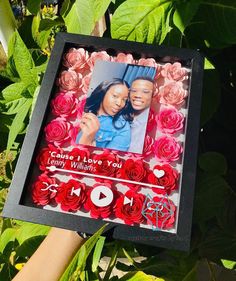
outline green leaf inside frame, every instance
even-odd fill
[[[163,0],[127,0],[122,4],[118,7],[113,16],[111,23],[111,30],[112,38],[134,41],[152,43],[162,43],[170,29],[169,20],[170,16],[173,6],[173,1]]]

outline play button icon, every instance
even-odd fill
[[[100,185],[102,186],[98,186],[93,189],[90,195],[91,200],[93,203],[95,205],[99,207],[104,207],[109,205],[113,200],[113,193],[111,189],[106,186]]]

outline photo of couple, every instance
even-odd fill
[[[80,129],[76,138],[76,143],[79,144],[122,151],[142,154],[148,118],[150,106],[154,91],[154,84],[155,68],[151,67],[124,64],[112,62],[107,62],[101,61],[95,66],[91,82],[91,94],[87,97],[82,118],[80,122]],[[101,69],[110,69],[111,70],[108,76],[112,74],[115,77],[120,76],[118,78],[114,78],[103,80],[99,83],[94,81],[101,80]],[[95,78],[99,75],[99,79]],[[97,71],[100,74],[96,75]]]

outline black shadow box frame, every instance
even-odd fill
[[[113,238],[162,247],[183,250],[188,250],[190,245],[193,202],[196,170],[199,131],[200,127],[200,113],[203,67],[203,58],[197,51],[193,50],[172,48],[173,47],[156,46],[133,42],[114,40],[89,36],[76,35],[64,33],[59,33],[56,37],[55,45],[51,54],[50,60],[43,80],[38,98],[22,148],[18,161],[3,213],[3,217],[10,217],[21,220],[64,228],[88,233],[92,234],[105,223],[103,220],[88,218],[67,213],[43,209],[25,205],[23,200],[27,193],[27,185],[29,182],[29,178],[32,173],[32,166],[35,161],[37,148],[39,147],[40,139],[42,135],[42,128],[45,123],[49,109],[50,99],[55,90],[55,82],[58,76],[62,63],[63,54],[72,47],[79,48],[77,47],[87,48],[92,51],[98,51],[105,50],[111,53],[118,51],[132,54],[140,58],[142,56],[149,57],[153,57],[158,61],[163,63],[180,61],[188,67],[191,73],[189,81],[188,113],[186,120],[185,133],[186,137],[183,155],[183,165],[181,183],[182,188],[178,209],[178,227],[176,233],[170,233],[162,230],[156,231],[148,229],[111,222],[110,221],[107,229],[111,229]]]

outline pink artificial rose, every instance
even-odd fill
[[[147,132],[151,132],[156,125],[156,119],[155,112],[150,108],[148,120],[147,127]]]
[[[159,92],[157,96],[158,101],[163,104],[177,105],[181,105],[184,101],[184,98],[186,98],[188,93],[186,92],[188,91],[184,90],[182,82],[171,82],[161,87],[160,86]]]
[[[53,120],[48,124],[47,125],[44,130],[45,132],[46,141],[49,142],[54,143],[55,146],[59,146],[70,139],[69,134],[69,132],[71,128],[71,124],[61,117],[59,117]]]
[[[90,66],[90,70],[92,70],[96,61],[96,60],[111,61],[111,57],[108,55],[106,51],[101,51],[99,52],[95,52],[91,53],[90,57],[88,61],[88,65]]]
[[[57,116],[66,117],[73,115],[76,113],[76,106],[78,102],[78,100],[73,93],[68,93],[70,92],[65,93],[61,92],[56,96],[56,98],[52,100],[51,104],[52,108],[52,113]]]
[[[148,59],[142,58],[138,60],[138,65],[153,67],[157,68],[157,64],[155,60],[156,59],[150,58],[146,58]]]
[[[161,162],[167,162],[167,163],[176,161],[179,159],[180,155],[182,152],[182,146],[174,139],[176,138],[166,136],[162,136],[155,141],[153,147],[156,158]]]
[[[89,93],[88,92],[91,79],[91,72],[85,76],[82,80],[82,92],[85,94]]]
[[[158,114],[156,118],[158,127],[163,133],[172,134],[173,134],[179,131],[183,128],[184,118],[183,114],[179,112],[178,111],[178,110],[173,107],[169,108],[167,108],[163,110]]]
[[[88,66],[87,61],[89,57],[89,55],[87,51],[85,49],[81,48],[77,49],[73,48],[72,47],[64,57],[64,63],[63,61],[64,66],[65,66],[73,70],[80,72],[84,73],[83,72],[88,69]]]
[[[179,81],[183,81],[188,78],[187,70],[183,68],[182,69],[181,63],[177,62],[176,62],[172,64],[171,63],[167,63],[162,67],[161,74],[164,78],[166,78],[170,80]]]
[[[132,55],[132,54],[119,53],[115,59],[116,62],[124,63],[133,64],[135,63],[135,61]]]
[[[73,70],[70,70],[66,71],[62,71],[59,78],[58,82],[61,90],[68,91],[73,91],[80,92],[80,88],[82,87],[82,75],[79,73],[77,73]]]

